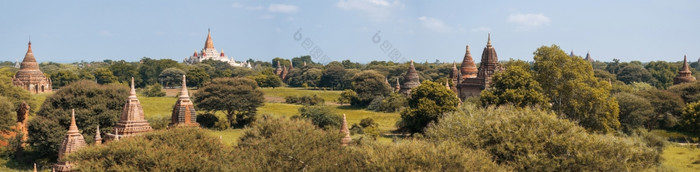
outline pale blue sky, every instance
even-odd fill
[[[350,59],[354,61],[392,60],[391,51],[395,48],[401,55],[400,60],[433,61],[437,59],[444,62],[460,61],[464,54],[466,44],[470,44],[477,62],[490,32],[500,60],[515,59],[532,60],[532,51],[543,45],[557,44],[568,52],[572,50],[579,56],[589,51],[595,60],[609,61],[613,59],[649,61],[659,60],[680,61],[686,53],[692,62],[700,56],[700,1],[502,1],[346,0],[308,1],[198,1],[147,1],[0,1],[0,61],[20,61],[26,50],[27,39],[31,36],[34,52],[39,61],[73,62],[78,60],[99,61],[106,59],[136,61],[142,57],[169,58],[179,61],[203,48],[208,28],[211,28],[215,47],[238,60],[252,59],[268,61],[275,57],[289,58],[313,53],[313,47],[317,47],[329,58],[314,58],[323,61]],[[392,44],[386,53],[379,45],[385,41]],[[307,38],[314,43],[310,48],[301,45]],[[372,37],[379,31],[380,43],[374,43]],[[300,29],[302,38],[297,41],[293,35]]]

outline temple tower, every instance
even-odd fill
[[[196,116],[195,109],[193,103],[190,99],[186,85],[186,77],[187,76],[183,75],[182,86],[179,97],[175,105],[174,105],[171,117],[171,121],[168,127],[196,127],[200,125],[196,121]]]
[[[121,116],[119,122],[115,125],[114,130],[115,130],[122,135],[111,134],[107,134],[108,139],[115,139],[115,137],[127,137],[141,134],[152,130],[152,128],[148,122],[144,117],[144,112],[140,103],[136,96],[136,92],[134,86],[134,80],[132,76],[130,95],[127,100],[123,108]]]
[[[394,88],[394,92],[399,92],[401,88],[400,85],[399,78],[396,78],[396,82]]]
[[[32,51],[31,42],[28,42],[28,49],[22,62],[20,66],[20,70],[12,77],[13,85],[21,87],[30,92],[35,94],[40,93],[52,92],[52,81],[47,77],[40,71],[39,66],[34,56]]]
[[[470,46],[468,45],[466,46],[466,50],[461,66],[461,71],[462,79],[471,78],[475,78],[478,72],[474,61],[470,52]]]
[[[687,62],[687,58],[688,57],[684,56],[684,60],[683,65],[681,69],[678,73],[678,74],[674,79],[674,85],[683,83],[692,82],[696,81],[696,79],[693,75],[692,77],[692,72],[690,71],[689,66]]]
[[[344,136],[341,140],[341,146],[347,146],[350,142],[351,141],[350,132],[347,125],[346,116],[347,115],[343,114],[343,119],[342,121],[340,133],[344,135]]]
[[[503,69],[498,62],[498,59],[495,48],[491,44],[490,34],[489,33],[487,44],[482,53],[482,57],[475,78],[463,77],[465,79],[457,84],[458,94],[459,98],[463,100],[469,97],[475,96],[479,96],[482,90],[489,88],[493,75],[498,71]]]
[[[59,153],[58,163],[56,163],[53,167],[55,170],[60,172],[71,171],[73,165],[69,162],[64,161],[63,158],[69,154],[75,152],[80,149],[86,146],[86,143],[83,136],[79,131],[76,124],[75,117],[75,113],[72,109],[71,121],[70,126],[63,141],[60,146]]]
[[[407,95],[410,95],[412,89],[419,86],[420,85],[419,76],[415,68],[413,60],[412,59],[408,70],[405,76],[404,77],[403,84],[402,84],[400,89],[400,93]]]
[[[587,54],[585,58],[585,60],[591,63],[595,62],[594,61],[590,55],[590,52],[587,52]]]

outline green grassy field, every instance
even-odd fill
[[[664,158],[663,163],[663,167],[667,168],[673,171],[700,171],[700,149],[696,146],[682,146],[675,144],[667,146],[664,150],[662,157]]]
[[[270,96],[280,97],[283,98],[287,96],[296,96],[313,95],[317,95],[322,98],[327,102],[337,102],[337,100],[340,96],[341,91],[319,90],[311,90],[300,88],[299,88],[277,87],[279,88],[262,88],[263,91],[265,95]]]

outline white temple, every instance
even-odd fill
[[[229,63],[231,66],[238,67],[246,67],[251,68],[251,65],[244,61],[239,63],[234,60],[233,57],[226,57],[222,48],[221,53],[220,53],[215,49],[213,43],[210,30],[209,30],[207,38],[205,43],[205,47],[199,52],[195,50],[193,55],[188,58],[185,58],[184,62],[189,64],[193,64],[203,62],[201,61],[209,59],[214,60],[216,60]]]

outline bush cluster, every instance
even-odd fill
[[[321,105],[325,103],[325,100],[315,94],[311,96],[306,95],[302,96],[289,96],[285,97],[285,103],[291,104],[310,105]]]

